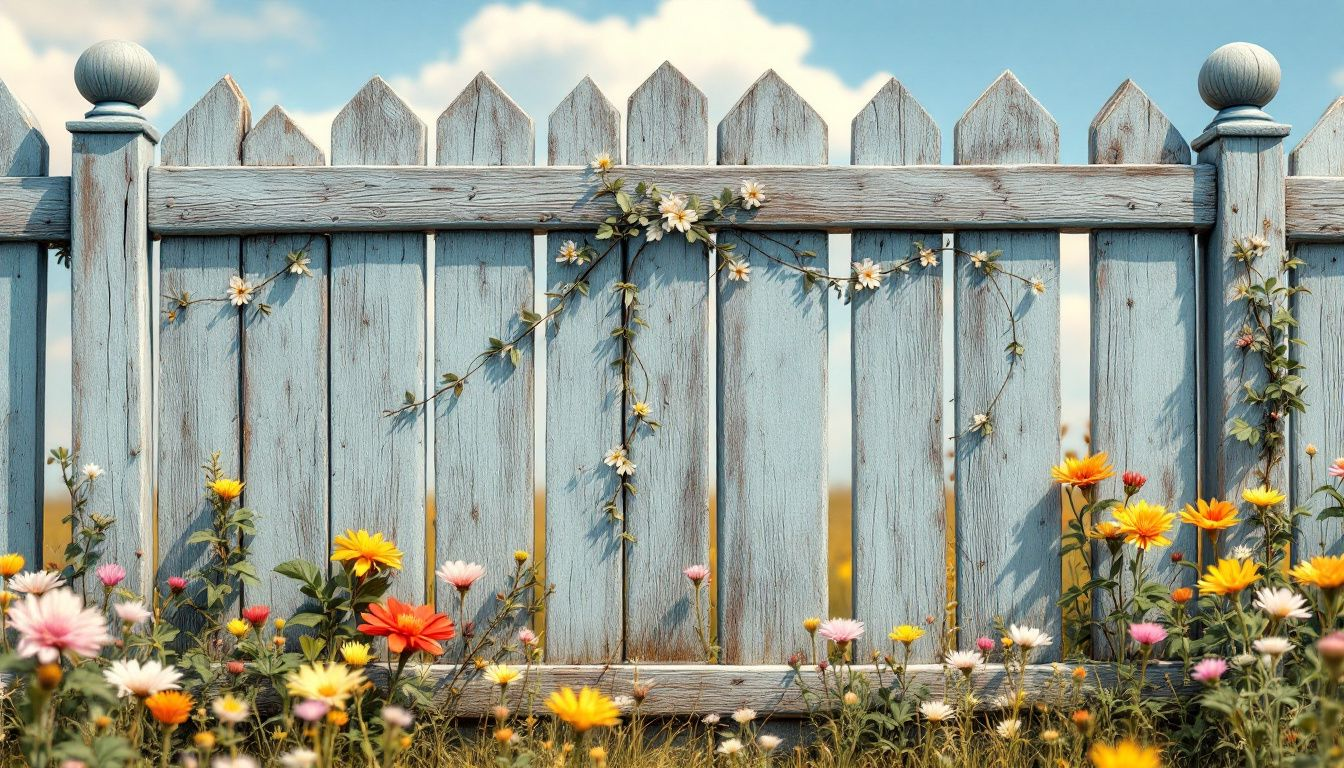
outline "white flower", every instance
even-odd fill
[[[1001,737],[1009,740],[1014,739],[1020,734],[1021,726],[1020,720],[1016,719],[1006,719],[998,724],[995,729],[997,734]]]
[[[926,701],[921,704],[919,708],[920,713],[929,721],[935,723],[940,723],[951,718],[955,715],[955,709],[951,706],[942,701]]]
[[[756,718],[757,714],[754,709],[744,707],[736,710],[732,715],[732,719],[739,724],[746,724],[752,721]]]
[[[246,755],[238,755],[233,757],[223,756],[214,758],[211,763],[211,768],[258,768],[258,762],[253,758]]]
[[[610,450],[604,458],[604,463],[608,466],[616,466],[626,459],[626,452],[623,447],[617,446]]]
[[[875,289],[879,287],[881,278],[880,266],[876,264],[869,258],[865,258],[862,262],[853,262],[852,264],[857,284],[856,290],[869,289]]]
[[[1310,619],[1313,613],[1308,609],[1306,599],[1300,595],[1287,588],[1262,588],[1256,594],[1255,606],[1274,618],[1281,619],[1297,619],[1301,620]]]
[[[96,479],[101,476],[104,472],[103,468],[96,464],[91,463],[83,465],[83,466],[81,471],[87,479],[91,481]]]
[[[413,724],[413,716],[411,712],[401,707],[390,705],[382,708],[381,713],[382,718],[387,724],[392,725],[403,730],[408,730]]]
[[[990,425],[990,418],[988,414],[984,413],[977,413],[972,416],[971,431],[981,431]]]
[[[1291,640],[1284,637],[1276,636],[1267,636],[1254,641],[1253,646],[1256,651],[1265,655],[1272,657],[1276,657],[1281,656],[1293,649],[1294,645]]]
[[[281,756],[280,761],[285,768],[311,768],[317,764],[318,758],[317,753],[312,750],[304,748],[298,748]]]
[[[627,712],[633,708],[635,702],[632,696],[626,695],[618,695],[613,698],[613,704],[622,712]]]
[[[242,306],[246,305],[251,301],[255,286],[250,282],[240,276],[232,276],[229,281],[229,286],[226,293],[231,303],[235,306]]]
[[[10,578],[7,586],[13,591],[36,595],[41,595],[53,589],[64,586],[65,581],[58,572],[42,570],[22,572]]]
[[[949,666],[953,667],[967,673],[971,672],[983,663],[983,658],[979,652],[975,651],[950,651],[945,655],[944,663]]]
[[[610,171],[615,164],[610,154],[605,152],[595,154],[591,166],[595,171],[602,172]]]
[[[237,698],[230,693],[214,700],[211,705],[212,711],[221,723],[235,724],[245,721],[250,713],[249,705],[244,701]]]
[[[1250,236],[1244,242],[1244,248],[1255,252],[1262,253],[1269,248],[1269,242],[1265,238],[1257,236]]]
[[[757,737],[757,743],[763,751],[770,752],[777,748],[782,742],[782,738],[774,735],[762,734]]]
[[[1230,558],[1238,560],[1245,560],[1250,559],[1255,555],[1249,546],[1240,545],[1231,549]]]
[[[556,258],[557,263],[571,264],[580,263],[582,259],[579,248],[575,241],[571,240],[563,241]]]
[[[660,215],[665,216],[668,214],[684,210],[687,204],[686,198],[673,194],[664,196],[660,199],[658,209]]]
[[[988,261],[988,253],[982,250],[978,250],[970,253],[970,257],[973,267],[980,268]]]
[[[159,662],[151,660],[143,663],[135,659],[114,661],[103,674],[108,683],[116,687],[119,697],[135,696],[139,698],[144,698],[166,690],[180,689],[178,682],[183,675],[173,665],[165,666]]]
[[[1046,291],[1046,285],[1041,279],[1034,277],[1029,279],[1030,288],[1035,295],[1043,295]]]
[[[705,724],[710,725],[714,725],[720,723],[720,716],[716,713],[711,713],[704,716],[701,721]]]
[[[1053,642],[1053,638],[1037,628],[1014,625],[1009,626],[1008,635],[1015,646],[1028,650],[1048,645]]]
[[[122,622],[131,626],[136,626],[150,619],[153,616],[142,601],[116,603],[113,607],[115,612]]]
[[[729,260],[727,264],[728,278],[731,281],[749,282],[751,269],[750,265],[744,261],[738,260]]]
[[[765,202],[766,198],[764,192],[763,185],[752,179],[742,181],[740,193],[743,199],[743,209],[750,209],[759,207]]]
[[[742,751],[744,747],[743,743],[738,738],[730,738],[725,740],[721,743],[716,751],[720,754],[727,755],[734,755]]]
[[[667,231],[675,230],[683,233],[687,232],[698,219],[698,213],[693,209],[684,207],[679,209],[669,211],[664,214],[664,221],[662,225],[663,229]]]
[[[652,242],[656,242],[661,240],[665,232],[660,226],[649,226],[646,232],[647,241]]]
[[[938,261],[937,254],[933,249],[927,248],[922,248],[918,253],[920,265],[924,267],[934,267],[938,266]]]
[[[289,255],[289,264],[288,269],[289,273],[297,275],[311,275],[310,265],[312,261],[306,252],[296,252]]]

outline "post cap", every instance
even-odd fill
[[[151,100],[159,88],[160,76],[159,67],[152,54],[136,43],[120,40],[104,40],[89,47],[80,57],[75,66],[74,77],[78,91],[95,106],[84,117],[91,118],[106,116],[144,118],[139,109]]]
[[[1208,56],[1199,73],[1198,84],[1200,97],[1211,107],[1220,111],[1212,124],[1234,120],[1273,120],[1261,108],[1268,104],[1278,92],[1281,78],[1280,65],[1273,55],[1261,46],[1245,42],[1234,42],[1219,47]]]

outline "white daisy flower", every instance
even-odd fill
[[[742,182],[740,193],[743,199],[743,209],[749,209],[760,207],[766,200],[763,185],[752,179],[747,179]]]
[[[116,687],[119,697],[135,696],[142,699],[165,690],[180,689],[178,682],[183,675],[173,665],[165,666],[158,661],[150,660],[143,663],[135,659],[114,661],[103,674],[108,683]]]
[[[1256,594],[1254,606],[1262,610],[1268,615],[1277,619],[1293,619],[1304,620],[1312,617],[1307,601],[1304,597],[1287,588],[1262,588]]]
[[[248,304],[252,299],[255,286],[249,281],[240,276],[232,276],[229,282],[229,286],[226,293],[231,303],[235,306],[241,307]]]
[[[853,262],[852,266],[856,280],[856,290],[869,289],[875,289],[879,287],[881,278],[880,266],[876,264],[869,258],[865,258],[862,262]]]
[[[727,264],[728,279],[731,281],[749,282],[750,278],[751,268],[747,262],[739,260],[729,260]]]

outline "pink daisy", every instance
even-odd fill
[[[1163,627],[1155,623],[1138,623],[1130,626],[1129,633],[1131,637],[1135,642],[1145,646],[1151,646],[1161,642],[1167,637],[1167,632]]]
[[[1220,658],[1207,658],[1195,664],[1191,677],[1196,681],[1207,684],[1213,684],[1219,681],[1226,672],[1228,668],[1227,662]]]
[[[1332,462],[1327,469],[1328,474],[1332,477],[1339,478],[1344,478],[1344,457],[1339,457]]]
[[[833,642],[837,645],[843,647],[860,638],[864,632],[864,626],[862,622],[856,620],[839,618],[833,618],[822,623],[818,630],[818,635]]]
[[[115,563],[105,563],[96,568],[95,573],[97,577],[106,588],[112,588],[116,586],[126,578],[127,573],[123,567]]]
[[[10,623],[20,636],[17,650],[21,657],[36,657],[40,663],[55,663],[63,652],[86,658],[97,657],[102,646],[112,642],[105,619],[96,608],[86,608],[74,592],[66,588],[59,588],[38,596],[27,594],[22,602],[15,603],[9,610]]]
[[[710,571],[707,565],[700,564],[697,564],[686,567],[682,573],[697,586],[709,576]]]
[[[446,583],[454,587],[461,592],[465,592],[470,589],[473,584],[484,576],[485,568],[479,564],[460,561],[445,561],[436,572],[437,576]]]

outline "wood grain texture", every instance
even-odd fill
[[[610,696],[628,695],[637,673],[640,681],[656,680],[656,684],[640,709],[645,716],[722,714],[726,716],[741,707],[750,707],[763,717],[790,718],[809,714],[808,704],[800,693],[797,676],[802,675],[813,691],[821,684],[817,671],[808,668],[798,671],[782,664],[746,666],[683,664],[600,666],[550,664],[531,668],[531,678],[509,688],[509,707],[523,707],[527,690],[537,690],[542,698],[561,687],[595,687]],[[974,693],[983,711],[992,711],[1011,694],[1011,685],[1001,665],[986,665],[973,674]],[[1179,664],[1153,663],[1146,669],[1147,695],[1168,698],[1175,692],[1188,696],[1198,685],[1185,680]],[[1068,666],[1057,672],[1050,664],[1027,666],[1024,683],[1029,699],[1051,700],[1059,686],[1069,687]],[[499,701],[498,688],[477,674],[466,683],[456,710],[461,713],[486,715]],[[913,664],[906,668],[914,687],[927,686],[932,701],[954,693],[948,689],[945,667],[933,664]],[[1114,668],[1106,665],[1081,665],[1088,671],[1083,688],[1089,695],[1101,688],[1113,691],[1117,684]],[[436,664],[425,670],[430,681],[444,681],[453,676],[456,667]],[[854,665],[853,672],[868,677],[875,691],[879,683],[876,669],[868,665]],[[369,667],[370,675],[380,683],[387,671],[382,667]],[[446,703],[447,695],[440,683],[438,699]],[[409,674],[421,674],[421,668],[407,668]],[[891,685],[889,670],[881,684]]]
[[[266,288],[258,299],[273,306],[270,316],[247,315],[243,328],[242,409],[248,417],[243,426],[243,464],[249,502],[258,516],[258,535],[252,540],[252,559],[263,584],[244,589],[248,603],[266,603],[280,617],[294,613],[306,602],[291,582],[274,574],[275,565],[299,557],[321,565],[328,555],[329,530],[328,287],[330,272],[327,239],[320,235],[286,234],[249,237],[242,241],[243,271],[250,282],[260,283],[286,267],[289,252],[306,252],[312,277],[287,274]],[[324,154],[278,105],[266,113],[246,135],[242,148],[243,162],[250,165],[325,164]]]
[[[1031,228],[1085,231],[1095,228],[1145,228],[1208,229],[1213,223],[1214,179],[1208,166],[1028,166],[764,167],[752,173],[769,191],[770,203],[742,222],[747,229],[816,228],[838,233],[858,228],[955,229]],[[608,215],[606,202],[593,199],[593,179],[568,168],[407,168],[155,169],[151,183],[152,229],[159,234],[205,234],[298,231],[368,231],[479,228],[531,228],[541,232],[596,224]],[[656,179],[664,188],[714,190],[740,185],[740,175],[724,167],[619,167],[613,172],[633,184]]]
[[[681,571],[690,563],[709,563],[710,425],[710,377],[708,344],[710,263],[703,245],[687,243],[673,232],[656,244],[626,244],[625,278],[639,286],[647,327],[640,330],[634,344],[644,368],[634,381],[663,427],[653,434],[641,433],[635,441],[631,457],[640,465],[634,480],[640,493],[624,497],[628,530],[636,539],[625,546],[626,615],[626,656],[643,662],[705,660],[695,633],[696,621],[688,582]],[[669,63],[664,63],[629,97],[627,159],[640,164],[702,164],[708,162],[708,103],[705,95]]]
[[[1298,243],[1293,244],[1294,254],[1306,263],[1295,270],[1295,283],[1309,290],[1295,297],[1294,310],[1299,322],[1298,334],[1307,343],[1296,350],[1297,359],[1305,366],[1307,413],[1293,415],[1287,452],[1291,466],[1292,504],[1303,504],[1313,489],[1326,481],[1323,468],[1344,452],[1344,396],[1344,334],[1339,333],[1344,324],[1344,243]],[[1344,178],[1344,97],[1336,99],[1288,157],[1291,174]],[[1344,529],[1339,519],[1319,521],[1299,519],[1293,552],[1295,560],[1322,553],[1337,555],[1344,553]],[[1304,456],[1307,444],[1315,444],[1321,452],[1314,468]],[[1344,209],[1336,207],[1335,218]]]
[[[516,369],[506,359],[495,357],[469,384],[463,399],[446,397],[433,404],[436,517],[436,560],[473,560],[486,566],[486,581],[467,595],[466,615],[481,624],[497,608],[494,593],[504,588],[515,566],[512,554],[518,548],[534,553],[534,351],[532,338],[519,345],[524,355]],[[507,337],[519,329],[518,307],[534,305],[534,244],[530,230],[490,232],[436,231],[434,375],[450,371],[462,374],[490,337]],[[534,156],[534,122],[484,73],[477,76],[438,119],[437,163],[445,165],[532,164]],[[457,615],[459,602],[455,590],[438,583],[436,594],[437,607]]]
[[[123,586],[136,592],[151,584],[153,571],[153,373],[151,339],[156,301],[150,294],[150,260],[145,204],[148,167],[153,163],[154,144],[145,131],[110,133],[72,129],[72,193],[71,240],[73,444],[81,462],[100,464],[106,472],[90,493],[90,507],[117,520],[103,549],[105,559],[123,564],[129,575]]]
[[[406,391],[420,395],[425,387],[426,239],[421,233],[334,234],[330,240],[331,297],[330,302],[330,520],[333,533],[360,528],[385,532],[404,551],[403,572],[411,576],[398,586],[400,600],[422,601],[425,585],[415,579],[433,577],[425,563],[426,535],[425,421],[422,412],[408,412],[396,417],[383,417],[382,410],[397,405]],[[332,163],[343,165],[424,165],[427,155],[427,129],[407,104],[376,76],[339,112],[332,125]]]
[[[889,276],[877,290],[860,293],[852,304],[852,356],[853,450],[852,520],[854,613],[876,638],[897,624],[920,624],[925,616],[943,616],[947,600],[946,513],[942,455],[945,443],[942,388],[942,265],[929,267],[913,266],[908,274]],[[941,135],[935,123],[900,83],[891,79],[852,122],[852,159],[855,164],[937,164],[941,155]],[[913,255],[919,241],[941,252],[942,233],[863,229],[852,236],[852,258],[855,263],[868,259],[888,267]],[[931,660],[938,647],[932,642],[914,648],[914,660]]]
[[[1322,242],[1338,244],[1344,241],[1344,225],[1341,221],[1338,213],[1344,206],[1344,178],[1299,174],[1286,178],[1285,210],[1285,228],[1287,239],[1297,242]]]
[[[956,246],[965,251],[1002,249],[1001,267],[1024,277],[1041,279],[1048,286],[1045,295],[1034,296],[1016,281],[1000,280],[1005,295],[1018,317],[1018,338],[1026,350],[992,414],[994,433],[969,433],[957,440],[955,453],[958,616],[963,646],[982,635],[992,635],[995,618],[1042,628],[1055,638],[1055,645],[1041,652],[1043,661],[1057,657],[1060,637],[1060,497],[1045,469],[1058,461],[1060,453],[1059,314],[1059,237],[1055,232],[1004,231],[957,233]],[[989,280],[965,257],[958,257],[955,272],[955,430],[964,430],[998,393],[1010,361],[1005,349],[1011,338],[1003,302]],[[1050,163],[1058,161],[1058,129],[1053,119],[1012,75],[1005,71],[966,112],[956,125],[954,154],[957,163]]]
[[[214,508],[206,497],[201,466],[218,450],[221,469],[231,478],[242,474],[240,386],[242,348],[240,309],[227,301],[190,306],[171,319],[158,312],[158,442],[156,480],[158,495],[158,554],[156,584],[172,576],[193,574],[210,561],[207,545],[186,543],[194,532],[210,528]],[[243,139],[251,123],[249,103],[234,81],[227,76],[220,80],[165,134],[160,148],[162,161],[176,165],[240,165]],[[238,237],[165,237],[160,243],[159,291],[166,296],[222,297],[231,277],[241,274],[241,243]],[[191,598],[203,605],[205,581],[195,578]],[[238,611],[241,595],[235,590],[224,610],[226,614]],[[184,632],[200,629],[199,617],[190,616]],[[240,502],[244,504],[251,495],[249,488]],[[166,308],[171,300],[160,298]]]
[[[1219,214],[1212,232],[1202,237],[1204,294],[1204,344],[1206,383],[1201,417],[1204,458],[1201,493],[1222,498],[1239,499],[1242,489],[1259,483],[1254,473],[1261,449],[1230,437],[1229,429],[1237,417],[1258,425],[1261,411],[1244,402],[1244,384],[1263,385],[1260,362],[1235,346],[1246,318],[1246,303],[1239,298],[1239,286],[1245,282],[1240,266],[1230,258],[1234,242],[1252,235],[1266,238],[1270,248],[1256,263],[1264,275],[1273,274],[1285,251],[1284,182],[1286,168],[1282,135],[1240,135],[1234,123],[1225,135],[1221,124],[1211,143],[1201,144],[1199,160],[1218,166]],[[1251,524],[1232,529],[1219,541],[1224,548],[1243,544],[1257,545],[1262,536]],[[1282,462],[1269,482],[1274,488],[1289,488],[1287,462]]]
[[[1133,469],[1149,477],[1140,498],[1175,512],[1185,504],[1194,504],[1198,493],[1197,332],[1195,244],[1193,232],[1147,232],[1136,230],[1107,230],[1091,236],[1091,450],[1108,452],[1118,474],[1101,484],[1096,498],[1123,498],[1122,471]],[[1169,120],[1133,81],[1124,82],[1097,114],[1090,128],[1089,158],[1092,163],[1190,163],[1190,150]],[[1192,586],[1195,571],[1173,564],[1167,554],[1178,551],[1193,559],[1198,551],[1198,528],[1182,523],[1175,528],[1170,548],[1159,550],[1147,561],[1152,577],[1175,586]],[[1096,542],[1092,549],[1096,574],[1110,573],[1110,548],[1105,542]],[[1104,633],[1094,632],[1093,656],[1108,659]],[[1094,615],[1102,620],[1114,607],[1100,600],[1093,604]]]
[[[620,443],[622,401],[610,363],[619,356],[619,345],[609,332],[620,324],[619,300],[609,287],[623,275],[620,253],[612,253],[590,273],[591,295],[572,297],[558,324],[550,323],[546,330],[547,358],[546,429],[546,575],[557,588],[548,605],[545,642],[548,660],[564,663],[615,662],[622,658],[623,564],[622,527],[607,520],[600,507],[617,487],[613,471],[601,462],[606,451]],[[620,158],[620,115],[587,77],[561,103],[549,117],[548,160],[551,165],[580,165],[602,151]],[[591,229],[555,232],[547,237],[548,282],[553,286],[576,278],[582,267],[556,264],[553,259],[564,241],[572,240],[604,251],[611,243],[594,240]]]
[[[726,663],[777,663],[799,644],[802,619],[823,614],[827,606],[826,383],[827,357],[827,298],[822,290],[806,291],[801,275],[750,251],[748,242],[778,258],[793,260],[791,249],[815,251],[817,264],[827,264],[827,237],[821,232],[787,231],[771,235],[786,246],[740,232],[723,234],[752,265],[751,282],[729,282],[722,273],[718,279],[718,466],[719,637]],[[826,163],[826,128],[819,115],[773,72],[764,74],[718,124],[718,160],[721,165],[764,163],[805,165]],[[740,169],[742,176],[752,177],[751,169]]]
[[[40,564],[41,553],[43,497],[46,292],[47,248],[40,243],[0,243],[0,369],[0,487],[0,546],[23,555],[29,564]],[[48,171],[48,145],[37,122],[30,111],[0,81],[0,175],[12,177],[43,177]]]
[[[67,241],[70,236],[70,177],[0,177],[0,242],[51,241]]]

